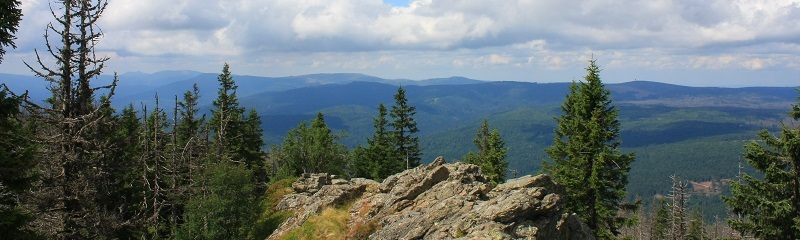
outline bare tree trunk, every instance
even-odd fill
[[[35,74],[51,83],[52,96],[47,102],[50,106],[42,107],[35,103],[27,102],[41,114],[39,119],[41,128],[38,141],[48,146],[42,156],[48,157],[41,162],[50,162],[43,165],[42,180],[33,191],[34,199],[37,203],[39,212],[52,212],[34,222],[37,229],[42,229],[46,237],[76,239],[94,238],[104,233],[104,228],[110,224],[101,221],[107,214],[99,201],[105,192],[98,192],[104,181],[103,174],[106,170],[100,159],[108,151],[106,143],[97,134],[102,126],[109,123],[109,119],[103,117],[101,109],[109,104],[108,100],[114,95],[116,80],[110,85],[101,87],[111,89],[108,98],[98,104],[94,103],[94,91],[99,88],[92,88],[90,81],[101,73],[104,63],[109,58],[97,58],[94,54],[94,47],[102,34],[94,28],[107,4],[104,0],[64,0],[61,13],[51,12],[56,18],[57,24],[49,24],[45,35],[46,51],[56,62],[56,67],[48,67],[37,50],[37,68],[25,63]],[[51,45],[50,33],[55,33],[59,39],[58,45]]]
[[[672,199],[671,208],[671,222],[672,226],[671,231],[671,236],[673,240],[680,240],[685,239],[687,234],[686,229],[686,204],[688,200],[688,194],[686,191],[688,184],[674,175],[670,177],[672,179],[673,183],[672,189],[669,197]]]

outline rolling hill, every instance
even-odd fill
[[[239,87],[237,93],[243,106],[256,109],[262,116],[267,145],[279,144],[287,131],[303,121],[312,119],[319,110],[325,114],[329,125],[336,131],[344,131],[348,137],[342,141],[351,148],[363,143],[373,132],[372,118],[376,116],[378,104],[392,105],[397,86],[404,86],[411,105],[416,107],[424,163],[443,155],[449,160],[457,160],[474,148],[471,140],[483,119],[488,119],[491,126],[499,130],[509,149],[507,160],[518,175],[536,173],[547,156],[543,151],[553,140],[554,117],[560,114],[559,106],[568,90],[569,83],[489,82],[456,77],[418,81],[385,79],[359,74],[315,74],[302,76],[276,77],[234,76]],[[665,193],[670,185],[669,175],[675,175],[697,182],[720,182],[737,177],[743,142],[754,139],[759,129],[775,130],[787,120],[786,110],[797,101],[798,92],[793,88],[767,88],[761,87],[739,88],[689,87],[644,81],[608,85],[615,104],[620,110],[622,151],[636,153],[637,159],[632,168],[628,188],[633,195],[648,196]],[[216,74],[181,71],[173,71],[150,74],[132,73],[121,75],[115,105],[119,107],[132,103],[152,104],[156,93],[161,96],[163,106],[171,106],[175,95],[180,95],[197,83],[201,91],[201,102],[206,112],[217,91]],[[30,90],[31,98],[40,101],[49,95],[46,82],[34,77],[2,74],[0,80],[15,91]],[[704,201],[716,213],[722,211],[717,196],[702,197],[699,193],[696,201]],[[110,77],[104,75],[99,82],[110,82]]]

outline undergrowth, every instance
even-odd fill
[[[252,232],[251,239],[264,239],[270,235],[275,230],[279,227],[279,225],[291,216],[293,212],[285,211],[274,212],[273,209],[286,194],[293,193],[291,184],[297,180],[293,178],[279,180],[273,183],[270,183],[261,200],[261,206],[262,212]]]
[[[324,239],[328,240],[349,239],[348,234],[348,223],[350,219],[349,210],[352,204],[347,204],[342,206],[326,208],[323,212],[310,218],[302,224],[299,228],[295,229],[287,234],[284,239],[291,240],[301,240]]]

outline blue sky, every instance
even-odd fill
[[[409,4],[410,0],[384,0],[384,2],[393,6],[409,6]]]
[[[420,79],[457,76],[486,80],[503,80],[545,82],[563,82],[582,78],[588,60],[594,56],[603,69],[601,76],[607,82],[625,82],[639,79],[694,86],[799,86],[800,79],[800,0],[636,0],[632,1],[610,0],[469,0],[418,0],[400,1],[376,0],[111,0],[99,25],[105,35],[97,47],[98,54],[110,57],[105,73],[137,71],[188,70],[219,72],[224,61],[230,63],[234,74],[269,76],[282,76],[318,73],[347,72],[362,73],[385,78]],[[22,2],[24,18],[18,33],[17,48],[8,52],[0,69],[4,73],[31,74],[22,61],[35,62],[34,49],[44,50],[43,33],[50,19],[47,0],[27,0]]]

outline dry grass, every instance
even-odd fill
[[[377,220],[373,220],[365,223],[361,222],[357,222],[353,224],[353,225],[347,234],[347,239],[368,239],[369,235],[370,235],[379,229],[377,222]]]
[[[311,217],[298,228],[288,233],[284,239],[290,240],[323,239],[329,240],[350,239],[347,235],[348,231],[348,223],[350,219],[349,210],[350,204],[344,206],[335,208],[326,208],[323,212],[316,216]]]
[[[361,220],[356,220],[353,222],[351,222],[351,226],[347,235],[347,239],[368,239],[369,235],[373,233],[378,230],[379,226],[377,223],[377,219],[371,221],[363,222],[370,217],[371,207],[374,205],[370,202],[364,202],[358,207],[358,211],[356,213],[358,217],[355,219],[363,219]]]

